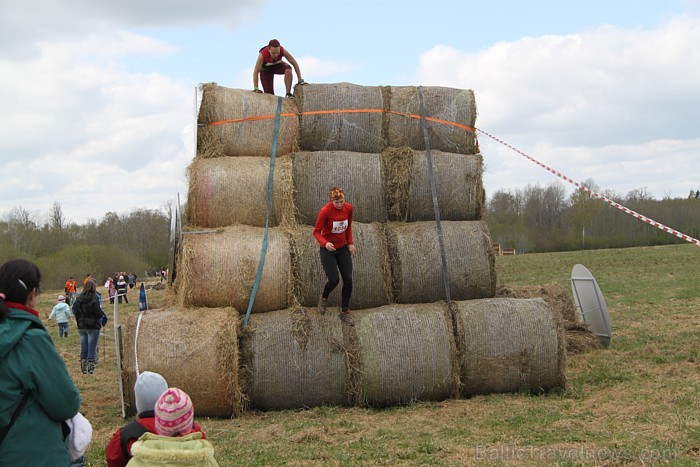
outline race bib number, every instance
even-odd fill
[[[342,221],[334,221],[333,224],[332,228],[331,233],[336,234],[340,234],[346,231],[348,226],[348,222],[349,221],[346,220]]]

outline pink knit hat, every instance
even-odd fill
[[[158,399],[155,406],[155,425],[157,433],[162,436],[170,436],[187,435],[192,431],[194,419],[194,410],[192,402],[189,396],[183,391],[177,388],[168,388]]]

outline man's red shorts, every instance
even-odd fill
[[[274,94],[274,75],[284,75],[287,69],[291,69],[290,65],[284,62],[281,62],[271,66],[264,66],[260,73],[260,78],[264,92],[265,93]]]

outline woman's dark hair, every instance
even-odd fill
[[[88,280],[84,285],[81,294],[87,297],[90,296],[95,296],[96,294],[96,285],[94,281],[90,280]]]
[[[41,278],[41,274],[39,268],[31,262],[21,259],[15,259],[7,262],[0,266],[0,292],[4,297],[0,296],[0,321],[5,319],[9,311],[6,302],[13,302],[22,304],[26,303],[31,290],[36,289],[38,294]]]

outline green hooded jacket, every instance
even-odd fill
[[[79,392],[75,386],[62,359],[41,320],[27,311],[13,308],[8,304],[10,310],[5,320],[0,321],[0,428],[7,425],[25,393],[32,394],[0,446],[0,465],[29,465],[39,467],[69,466],[70,460],[62,429],[62,422],[74,416],[79,410],[81,402]]]
[[[210,442],[202,438],[202,432],[195,432],[179,437],[166,437],[147,432],[142,435],[132,446],[131,450],[132,458],[126,467],[151,467],[155,466],[174,467],[192,466],[203,467],[220,467],[214,457],[214,449]]]

